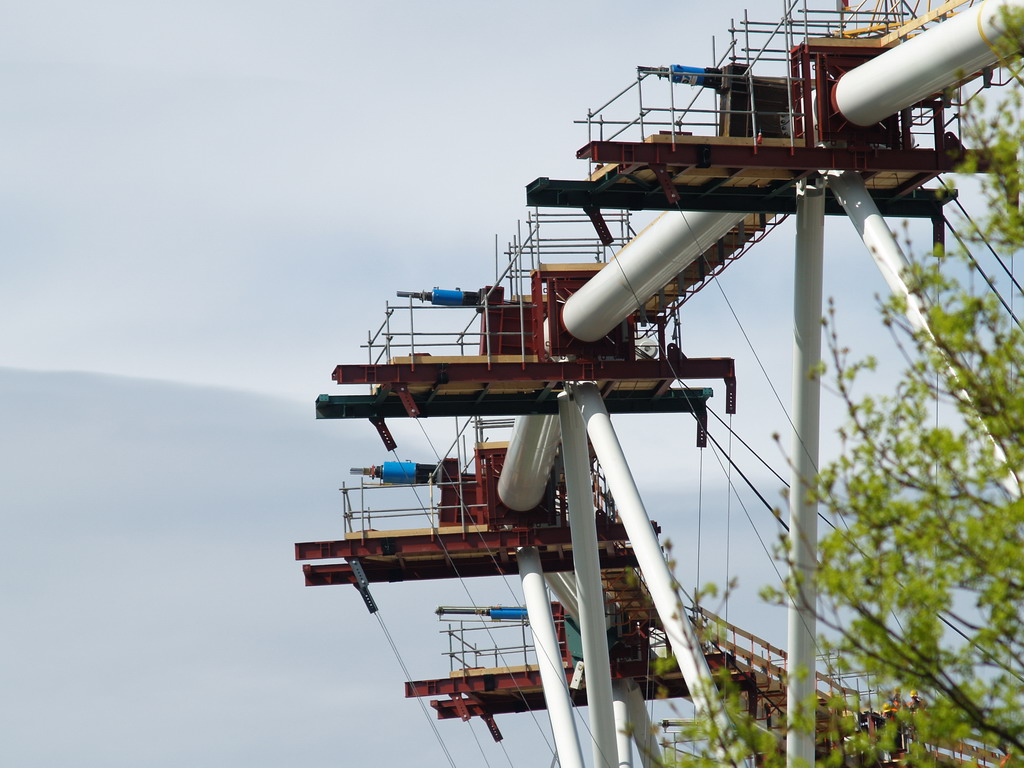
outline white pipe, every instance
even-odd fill
[[[685,615],[672,573],[662,551],[600,394],[594,382],[572,384],[571,393],[580,408],[591,442],[600,461],[620,518],[626,530],[652,599],[670,642],[684,680],[688,687],[698,717],[707,719],[717,737],[712,749],[722,762],[728,761],[724,744],[731,742],[733,729],[725,712],[724,705],[693,629]]]
[[[536,547],[525,547],[517,550],[517,560],[546,703],[554,737],[557,756],[561,768],[583,768],[584,764],[573,714],[565,672],[559,650],[551,608],[544,584],[544,578],[539,553]]]
[[[851,70],[841,77],[834,91],[834,104],[845,118],[856,125],[870,126],[999,62],[1000,56],[995,47],[1000,44],[1005,34],[1003,15],[1006,11],[1024,10],[1024,0],[985,0],[981,4],[962,11],[945,21]]]
[[[793,411],[795,417],[791,455],[792,465],[789,495],[790,515],[789,549],[796,593],[788,605],[788,641],[790,670],[798,673],[789,675],[787,685],[787,711],[794,714],[805,710],[816,694],[816,644],[817,504],[808,500],[808,492],[815,484],[818,468],[819,450],[821,334],[824,226],[824,180],[819,180],[817,186],[802,184],[797,191],[797,220],[794,295]],[[794,727],[788,731],[786,757],[787,767],[813,766],[815,761],[815,732]]]
[[[740,222],[746,214],[701,212],[671,212],[662,214],[621,250],[611,262],[566,301],[562,313],[563,326],[576,338],[588,342],[597,341],[610,332],[627,317],[641,308],[643,304]]]
[[[541,503],[547,486],[556,454],[559,437],[558,419],[553,415],[532,414],[517,417],[498,483],[498,495],[502,502],[512,510],[529,511]]]
[[[616,737],[617,757],[617,768],[633,768],[633,753],[631,733],[634,726],[629,715],[628,692],[625,679],[615,679],[613,683],[613,705],[615,720],[614,724]]]
[[[600,768],[615,768],[616,742],[604,593],[602,587],[589,449],[585,428],[578,410],[566,391],[558,395],[558,405],[569,520],[572,542],[580,632],[583,651],[588,711],[595,767]]]
[[[869,193],[860,174],[854,171],[831,171],[826,174],[829,187],[859,233],[893,294],[902,298],[906,305],[905,314],[912,328],[916,331],[923,332],[934,344],[934,337],[927,323],[924,304],[919,297],[911,292],[903,278],[910,266],[894,236],[889,229]],[[959,380],[951,361],[947,361],[947,370],[954,396],[976,413],[970,394],[956,385]],[[1008,471],[1000,482],[1012,498],[1020,498],[1021,488],[1015,475]],[[993,439],[991,443],[997,459],[1006,465],[1006,455]],[[978,426],[988,431],[978,416]]]
[[[545,575],[546,582],[567,614],[579,622],[579,610],[577,596],[575,574],[571,572],[553,572]]]
[[[632,679],[626,679],[628,712],[632,730],[633,739],[641,759],[641,768],[653,768],[662,764],[660,749],[655,729],[651,721],[643,695],[638,685]]]

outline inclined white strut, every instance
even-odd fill
[[[870,126],[989,67],[996,65],[1001,61],[997,48],[1005,36],[1004,17],[1007,12],[1024,10],[1024,0],[985,0],[980,4],[959,12],[953,17],[854,68],[840,78],[834,92],[835,106],[851,124]]]
[[[524,547],[517,550],[517,559],[538,665],[540,669],[543,691],[555,742],[557,757],[561,768],[585,768],[573,714],[573,711],[550,605],[547,595],[539,553],[536,547]]]
[[[734,228],[746,215],[741,213],[683,212],[671,211],[662,214],[629,243],[596,275],[566,301],[562,313],[563,326],[576,338],[590,342],[599,340],[618,326],[625,318],[641,309],[646,302],[712,245]]]
[[[732,728],[701,647],[687,618],[672,574],[658,541],[600,394],[594,382],[566,384],[580,409],[591,443],[604,471],[605,477],[652,599],[670,642],[684,680],[688,686],[698,718],[705,719],[712,727],[717,738],[711,746],[721,763],[728,761],[724,744],[731,740]]]
[[[558,395],[559,419],[562,437],[562,449],[576,586],[577,606],[583,653],[589,719],[595,768],[613,768],[618,763],[613,705],[604,593],[602,586],[589,450],[585,428],[578,410],[566,391]]]
[[[527,511],[537,506],[543,499],[557,451],[559,436],[559,422],[555,415],[530,414],[517,417],[498,483],[498,495],[502,502],[511,509],[518,511]]]
[[[829,187],[857,230],[893,294],[905,300],[905,314],[913,330],[925,333],[929,339],[935,340],[926,318],[926,306],[919,296],[911,292],[904,279],[909,267],[906,257],[871,197],[860,174],[853,171],[832,171],[827,174]],[[953,394],[971,410],[975,410],[970,394],[961,388],[951,361],[947,361],[947,369]],[[1014,473],[1009,472],[999,481],[1010,496],[1015,499],[1021,497],[1021,488]],[[1006,465],[1006,457],[1000,446],[992,439],[991,444],[998,461]],[[987,431],[981,418],[977,416],[978,426]]]

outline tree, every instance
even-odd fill
[[[902,688],[903,707],[888,737],[910,733],[909,762],[932,762],[921,743],[948,744],[963,739],[979,739],[1024,760],[1024,506],[1019,490],[1024,479],[1024,392],[1019,385],[1024,358],[1024,332],[983,280],[981,293],[967,289],[953,275],[958,264],[974,267],[968,250],[984,237],[1006,257],[1024,248],[1024,189],[1021,184],[1024,138],[1021,80],[972,106],[966,117],[966,144],[982,148],[986,169],[981,186],[988,209],[960,257],[917,258],[909,275],[912,292],[926,304],[931,334],[910,331],[903,321],[904,302],[892,300],[883,307],[883,317],[901,342],[909,362],[892,395],[858,396],[855,384],[874,361],[851,362],[833,322],[829,342],[835,384],[849,415],[841,433],[842,455],[821,471],[816,495],[836,528],[820,542],[821,619],[846,669],[863,671],[885,689]],[[909,690],[916,689],[928,706],[912,713],[904,707]]]

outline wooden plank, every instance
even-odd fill
[[[482,525],[470,525],[465,527],[459,524],[434,529],[430,528],[420,529],[369,530],[367,531],[346,533],[343,539],[348,540],[379,539],[393,537],[427,536],[440,533],[455,533],[463,530],[467,533],[483,533],[489,531],[489,527]]]
[[[928,23],[949,14],[958,7],[973,2],[973,0],[948,0],[948,1],[921,16],[916,18],[878,39],[883,47],[899,40],[908,34]]]
[[[885,48],[894,47],[893,43],[883,43],[881,37],[854,37],[840,38],[827,37],[823,38],[808,38],[807,45],[814,47],[855,48]]]
[[[493,355],[489,357],[485,355],[465,355],[441,356],[426,354],[417,354],[413,356],[402,356],[391,358],[388,363],[393,365],[418,363],[429,364],[451,364],[470,363],[485,364],[489,362],[494,363],[509,363],[530,362],[538,362],[538,357],[534,355],[506,355]]]
[[[764,138],[759,142],[753,137],[700,136],[665,133],[660,133],[648,135],[644,140],[644,143],[658,143],[695,145],[742,146],[791,146],[796,143],[787,138]]]
[[[507,667],[483,668],[468,668],[461,670],[457,670],[450,672],[449,677],[455,679],[466,677],[477,677],[491,675],[509,675],[535,672],[539,671],[539,666],[526,664],[528,665],[523,665]]]

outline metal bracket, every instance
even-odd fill
[[[481,718],[486,725],[495,742],[500,742],[504,738],[495,721],[493,715],[489,714],[482,714]]]
[[[349,565],[356,580],[356,587],[363,599],[370,613],[372,614],[377,612],[378,608],[369,591],[369,583],[364,570],[361,564],[357,558],[347,558],[346,560]]]
[[[582,209],[590,219],[601,241],[605,246],[609,246],[614,242],[614,238],[599,208],[590,206],[586,206]]]
[[[695,410],[694,416],[695,415],[697,423],[697,427],[696,446],[702,448],[707,447],[707,411],[702,409],[699,413]]]
[[[393,390],[398,396],[410,418],[418,418],[420,414],[420,409],[413,398],[410,392],[407,384],[398,382],[393,384]]]
[[[376,428],[384,444],[387,451],[392,451],[396,449],[397,443],[385,422],[384,417],[369,418],[369,420]]]
[[[584,662],[581,660],[576,663],[572,677],[568,687],[573,690],[579,690],[583,687],[585,675]]]
[[[726,414],[736,414],[736,399],[737,381],[735,377],[728,377],[724,379],[726,390]]]
[[[451,694],[451,698],[456,711],[461,719],[464,721],[468,721],[471,717],[466,700],[461,693],[457,694]]]
[[[661,186],[669,203],[673,205],[677,204],[680,199],[680,195],[672,181],[672,177],[668,172],[665,164],[652,164],[649,168],[653,171]]]

